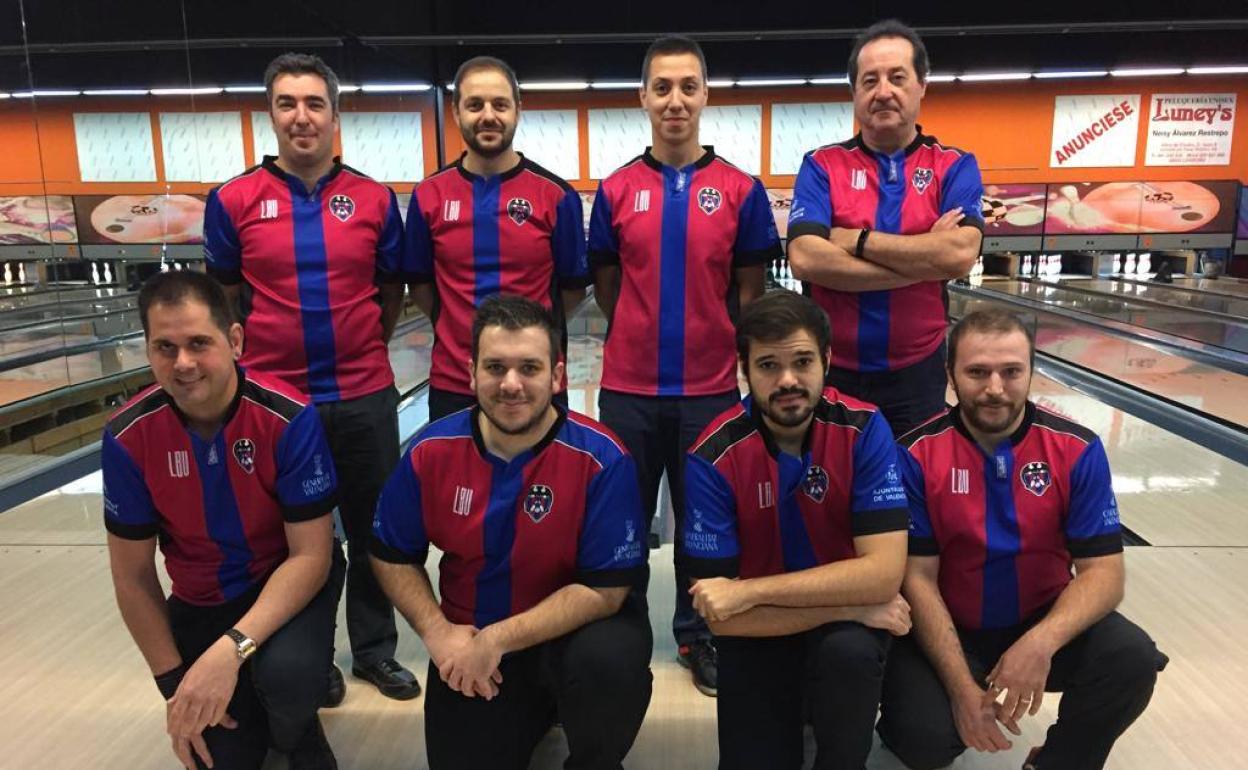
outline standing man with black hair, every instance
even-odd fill
[[[521,116],[519,90],[514,72],[504,61],[483,55],[464,62],[455,75],[452,112],[467,148],[458,161],[416,185],[409,208],[406,235],[414,272],[410,289],[418,306],[435,322],[429,403],[431,421],[476,403],[469,382],[470,331],[474,309],[487,297],[502,292],[527,297],[551,310],[561,331],[560,358],[566,354],[566,318],[583,298],[588,281],[581,197],[564,180],[515,151],[511,144]],[[566,375],[559,385],[558,401],[566,406]]]
[[[378,493],[398,458],[397,394],[387,344],[401,310],[404,274],[402,224],[396,196],[389,188],[342,164],[332,153],[338,121],[338,78],[318,56],[285,53],[272,61],[264,74],[271,118],[279,153],[211,192],[205,211],[205,256],[208,272],[222,282],[238,309],[247,334],[242,365],[280,378],[301,391],[317,406],[343,486],[339,511],[348,540],[347,621],[355,675],[372,683],[386,696],[398,699],[414,698],[421,690],[413,675],[394,660],[397,636],[394,614],[369,565],[366,542]],[[346,694],[340,671],[334,666],[328,703],[336,706]]]
[[[898,437],[943,408],[947,280],[966,275],[979,254],[983,225],[980,209],[982,183],[976,157],[923,133],[916,120],[926,91],[929,62],[925,46],[915,31],[893,19],[870,26],[855,41],[848,68],[859,134],[847,141],[808,152],[798,173],[788,228],[788,254],[795,276],[812,284],[812,295],[830,316],[833,331],[832,362],[827,381],[841,391],[878,405]]]
[[[644,511],[653,518],[662,474],[667,474],[678,532],[685,512],[683,472],[685,451],[710,420],[739,399],[732,326],[735,312],[762,294],[764,264],[782,254],[767,195],[760,182],[699,144],[699,120],[709,96],[705,59],[699,44],[685,37],[664,37],[651,44],[643,63],[640,101],[650,120],[653,146],[600,182],[591,217],[589,249],[595,276],[595,298],[611,323],[604,351],[599,409],[601,420],[619,435],[637,462]],[[696,688],[711,696],[717,691],[716,657],[711,633],[691,605],[677,537],[676,602],[673,626],[681,662],[690,667]]]

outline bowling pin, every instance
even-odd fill
[[[19,284],[26,284],[26,277],[24,263],[19,263],[19,269],[18,278]]]
[[[1051,256],[1050,267],[1050,275],[1056,278],[1061,275],[1062,269],[1061,254],[1056,254]]]
[[[1147,275],[1151,273],[1151,253],[1145,252],[1140,255],[1137,265],[1137,275]]]
[[[111,271],[111,263],[105,261],[103,271],[103,279],[106,284],[112,284],[113,278]]]
[[[1117,274],[1121,273],[1122,263],[1122,253],[1115,253],[1113,260],[1112,274]]]
[[[12,285],[12,276],[11,267],[10,263],[6,262],[4,264],[4,277],[5,285],[8,286]]]
[[[1025,276],[1030,274],[1032,265],[1032,258],[1030,254],[1023,256],[1020,274]]]
[[[169,264],[162,258],[160,266],[160,272],[169,272]]]
[[[1136,271],[1137,255],[1134,253],[1128,253],[1126,261],[1123,267],[1123,273],[1127,275],[1133,275]]]
[[[91,280],[93,284],[98,285],[100,282],[100,278],[98,264],[94,260],[91,264]]]

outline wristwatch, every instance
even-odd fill
[[[225,632],[225,636],[229,637],[236,645],[236,653],[240,662],[244,662],[257,651],[257,643],[235,628],[231,628]]]
[[[862,259],[867,239],[867,238],[871,231],[867,226],[861,229],[858,237],[855,251],[853,256]]]

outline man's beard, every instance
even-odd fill
[[[773,422],[782,427],[797,427],[807,420],[813,411],[809,393],[804,388],[789,388],[783,390],[779,390],[772,393],[767,404],[763,408],[764,413]],[[790,395],[801,395],[807,402],[799,408],[792,410],[782,409],[773,405],[778,398]]]
[[[503,424],[493,416],[492,409],[486,407],[484,402],[479,400],[481,410],[491,424],[504,435],[513,436],[523,435],[535,429],[543,420],[550,406],[552,398],[547,398],[544,404],[536,410],[532,418],[519,427],[515,428],[509,427]],[[506,403],[496,401],[495,404]]]
[[[496,158],[510,149],[514,138],[514,130],[509,133],[505,127],[501,127],[496,130],[502,135],[502,140],[497,147],[488,148],[483,146],[476,138],[477,131],[474,127],[460,125],[461,135],[467,145],[477,154],[487,158]]]
[[[1012,402],[1001,400],[993,400],[985,402],[973,402],[968,406],[962,400],[955,386],[955,393],[959,399],[959,410],[963,419],[971,426],[982,433],[991,434],[998,434],[1008,429],[1023,412],[1027,406],[1025,400],[1016,405]],[[979,417],[980,407],[1001,406],[1011,407],[1003,420],[993,423],[987,422]]]

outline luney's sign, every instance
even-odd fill
[[[1150,108],[1145,164],[1152,166],[1184,166],[1229,165],[1236,108],[1236,93],[1199,94],[1154,94]]]

